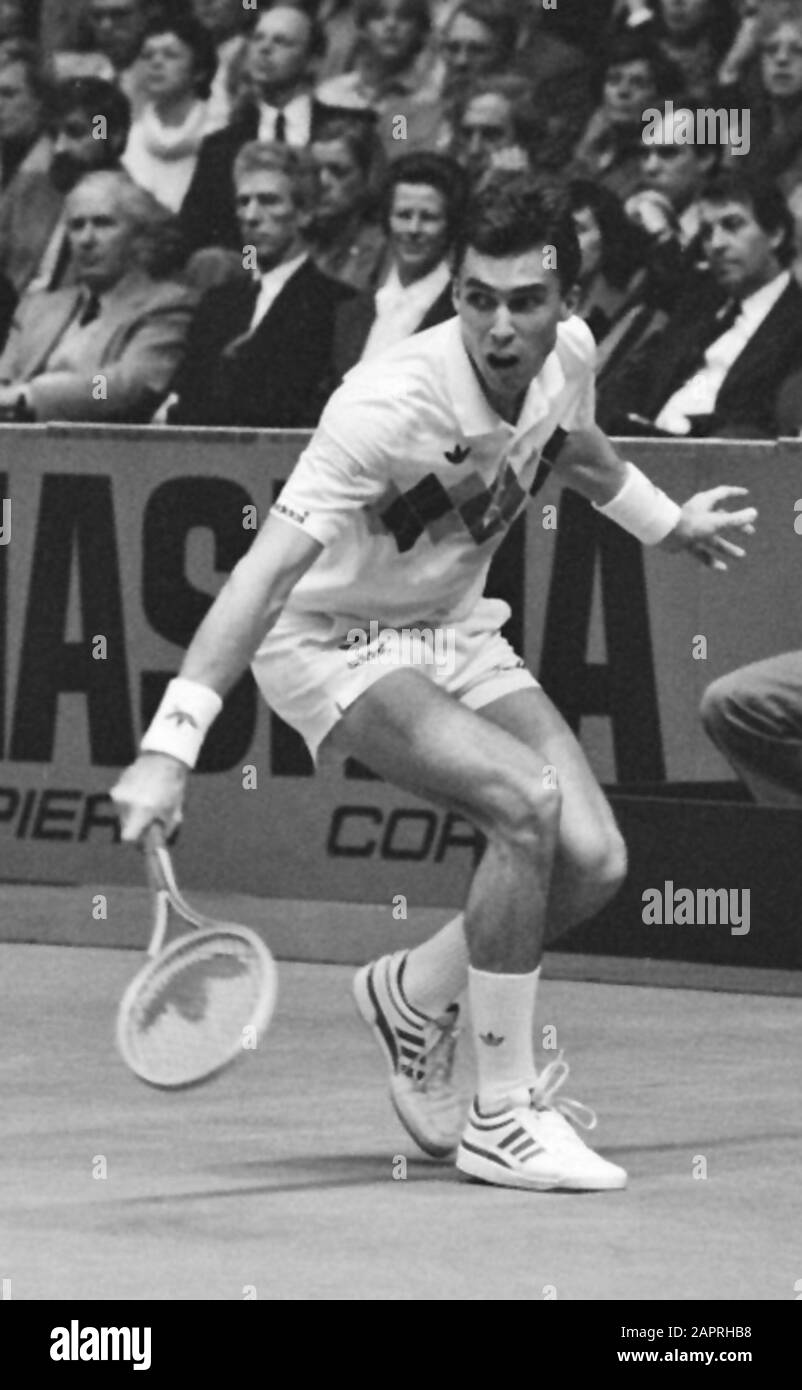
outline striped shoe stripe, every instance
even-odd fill
[[[543,1146],[536,1141],[531,1136],[527,1136],[525,1140],[523,1141],[510,1151],[512,1156],[519,1158],[530,1157],[536,1153],[544,1151]]]
[[[394,1068],[398,1067],[398,1052],[393,1031],[389,1026],[378,1000],[375,987],[375,969],[371,967],[367,976],[367,986],[370,999],[373,1006],[376,1023],[390,1054]]]
[[[499,1147],[503,1149],[508,1147],[519,1140],[527,1137],[526,1132],[522,1127],[518,1126],[513,1130],[504,1138],[499,1141]]]
[[[514,1166],[506,1161],[506,1159],[496,1152],[482,1148],[463,1138],[461,1143],[461,1147],[475,1154],[491,1161],[506,1169],[510,1169]]]

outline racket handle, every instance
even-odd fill
[[[149,825],[142,838],[142,843],[150,885],[155,892],[169,891],[171,877],[169,855],[166,843],[165,828],[162,822],[154,821]]]

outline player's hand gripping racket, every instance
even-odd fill
[[[208,918],[193,909],[179,893],[161,825],[156,822],[144,835],[144,849],[154,900],[154,922],[147,961],[125,991],[117,1016],[117,1043],[124,1060],[138,1077],[153,1086],[176,1089],[200,1083],[220,1072],[258,1042],[270,1022],[276,1000],[277,972],[273,957],[259,936],[249,928]],[[170,914],[193,929],[164,946]]]

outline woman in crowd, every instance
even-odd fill
[[[675,68],[664,60],[657,49],[638,33],[625,33],[615,37],[609,45],[603,69],[599,104],[593,114],[575,151],[572,171],[576,176],[595,180],[623,200],[634,192],[640,182],[644,110],[660,105],[680,88],[680,77]]]
[[[731,50],[739,22],[737,9],[731,0],[655,0],[651,7],[655,12],[654,24],[648,26],[663,57],[675,65],[683,75],[683,89],[704,106],[708,105],[715,92],[721,66]]]
[[[317,130],[310,149],[317,170],[319,190],[314,216],[308,231],[308,239],[315,263],[325,273],[361,291],[374,289],[386,254],[385,234],[373,217],[376,201],[386,163],[383,150],[370,121],[347,116],[328,121]]]
[[[123,161],[132,178],[172,211],[179,210],[191,181],[202,139],[209,131],[207,102],[216,65],[215,43],[206,29],[190,17],[177,17],[151,23],[145,33],[140,52],[148,100],[140,116],[133,123]]]
[[[463,210],[467,186],[465,175],[459,166],[446,155],[411,152],[394,161],[388,174],[383,201],[383,218],[389,241],[389,264],[383,281],[375,296],[363,295],[343,307],[336,355],[338,367],[343,374],[356,360],[368,360],[414,333],[433,326],[453,316],[450,255]]]
[[[750,150],[747,157],[752,168],[778,181],[788,196],[802,183],[802,0],[767,0],[758,16],[756,29],[757,59],[753,73],[745,80],[742,98],[751,110]]]
[[[624,309],[632,303],[645,277],[647,235],[628,218],[619,199],[605,187],[590,180],[575,180],[568,187],[568,198],[579,241],[582,259],[574,311],[586,320],[598,344],[602,341]]]

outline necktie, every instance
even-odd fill
[[[98,317],[100,310],[100,301],[98,297],[94,292],[90,292],[84,303],[78,322],[80,327],[85,327],[92,323]]]
[[[286,116],[284,110],[279,110],[276,117],[274,129],[274,139],[276,143],[286,143]]]

